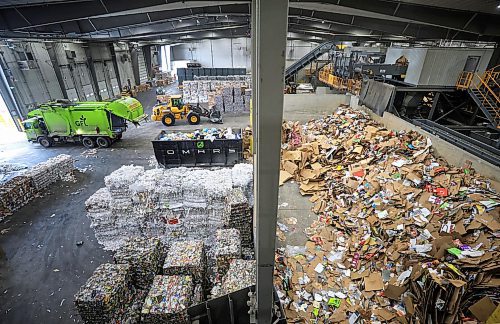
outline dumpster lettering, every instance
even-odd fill
[[[85,117],[82,115],[79,120],[77,120],[75,121],[75,125],[79,127],[82,126],[89,126],[86,123],[86,117]]]

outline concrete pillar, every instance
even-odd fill
[[[120,92],[122,91],[122,85],[119,70],[118,63],[115,50],[114,45],[113,43],[110,43],[108,44],[111,55],[113,66],[118,84]]]
[[[92,57],[90,48],[90,44],[86,44],[86,46],[84,46],[85,53],[87,61],[87,65],[89,69],[91,76],[92,85],[94,90],[95,96],[98,101],[102,101],[102,98],[98,83],[97,76],[95,68],[94,61]]]
[[[130,49],[131,61],[134,78],[134,85],[139,85],[140,83],[139,60],[138,62],[138,51],[137,47],[131,47]]]
[[[253,0],[252,5],[252,59],[254,131],[255,173],[254,179],[255,193],[254,218],[256,222],[257,293],[257,323],[271,323],[273,303],[273,276],[275,249],[279,174],[281,139],[281,130],[283,107],[283,91],[285,63],[288,5],[288,0]]]
[[[153,78],[154,77],[152,67],[152,55],[151,53],[152,45],[145,45],[147,46],[143,46],[142,49],[144,57],[146,67],[146,71],[149,79]]]
[[[60,67],[60,64],[57,58],[53,44],[53,43],[49,42],[45,42],[45,46],[48,54],[51,61],[52,65],[53,68],[64,98],[69,99],[67,92],[66,86],[65,85]]]
[[[14,122],[18,131],[22,131],[22,127],[19,123],[24,117],[18,105],[14,94],[11,89],[13,89],[5,73],[6,66],[4,62],[3,58],[0,58],[0,94]]]

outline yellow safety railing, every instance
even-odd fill
[[[456,88],[460,90],[465,90],[469,88],[471,84],[474,74],[473,72],[469,72],[463,71],[459,76],[456,83]]]
[[[492,116],[496,124],[500,126],[500,88],[499,83],[500,75],[500,71],[497,71],[500,65],[486,71],[481,75],[476,73],[463,71],[459,76],[456,83],[456,88],[460,90],[472,89],[483,105]]]

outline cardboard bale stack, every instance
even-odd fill
[[[29,169],[24,175],[31,178],[33,185],[36,190],[40,192],[56,181],[61,179],[65,176],[70,173],[74,170],[74,159],[70,156],[65,154],[61,154],[57,156],[52,158],[51,158],[44,162],[42,162]]]
[[[130,279],[129,266],[121,264],[120,265],[107,263],[99,266],[85,284],[80,289],[75,296],[75,305],[84,323],[97,323],[95,324],[107,323],[118,320],[125,312],[134,293],[130,288]]]
[[[10,215],[17,210],[25,205],[34,198],[35,193],[35,189],[30,178],[25,176],[17,176],[0,185],[0,220],[4,217]]]
[[[218,274],[221,276],[225,275],[229,267],[230,260],[241,258],[241,240],[239,231],[236,229],[230,228],[228,229],[221,229],[217,230],[216,234],[215,247],[215,255],[217,270]]]
[[[486,322],[497,306],[493,302],[498,296],[498,277],[498,242],[500,196],[492,188],[489,180],[475,173],[470,164],[456,167],[433,155],[431,141],[416,132],[395,131],[386,129],[372,120],[363,112],[342,106],[332,115],[309,122],[305,125],[290,122],[283,124],[283,130],[281,183],[293,178],[299,186],[301,194],[311,196],[312,210],[319,215],[305,230],[309,240],[302,246],[289,246],[278,249],[275,283],[289,321],[353,322],[365,321],[415,323],[457,323],[473,317]]]
[[[191,240],[193,241],[181,241],[173,242],[167,254],[163,268],[163,273],[166,275],[188,275],[192,277],[195,283],[201,282],[204,278],[206,268],[205,251],[203,241]]]
[[[154,276],[158,274],[164,260],[164,247],[160,239],[156,238],[142,238],[134,238],[127,240],[123,246],[117,250],[114,256],[114,259],[117,264],[125,264],[129,265],[133,284],[137,289],[147,289],[151,286]]]
[[[187,308],[191,305],[194,287],[193,281],[190,276],[182,275],[175,275],[171,276],[165,275],[159,275],[154,278],[152,286],[144,302],[142,310],[142,323],[147,324],[175,323],[179,324],[184,323],[189,323],[189,317],[187,313]]]

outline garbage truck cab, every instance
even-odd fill
[[[36,142],[45,147],[50,147],[57,143],[80,142],[87,148],[100,147],[104,148],[108,147],[114,142],[121,139],[123,133],[127,128],[127,121],[137,125],[142,120],[147,118],[139,101],[128,96],[114,101],[96,102],[72,102],[65,100],[59,100],[43,104],[28,113],[27,119],[23,123],[28,141]]]
[[[33,142],[37,142],[37,139],[42,136],[47,134],[46,133],[46,128],[45,130],[40,127],[44,126],[43,122],[41,126],[40,120],[37,117],[33,117],[22,121],[22,123],[23,127],[28,140],[28,141]]]

